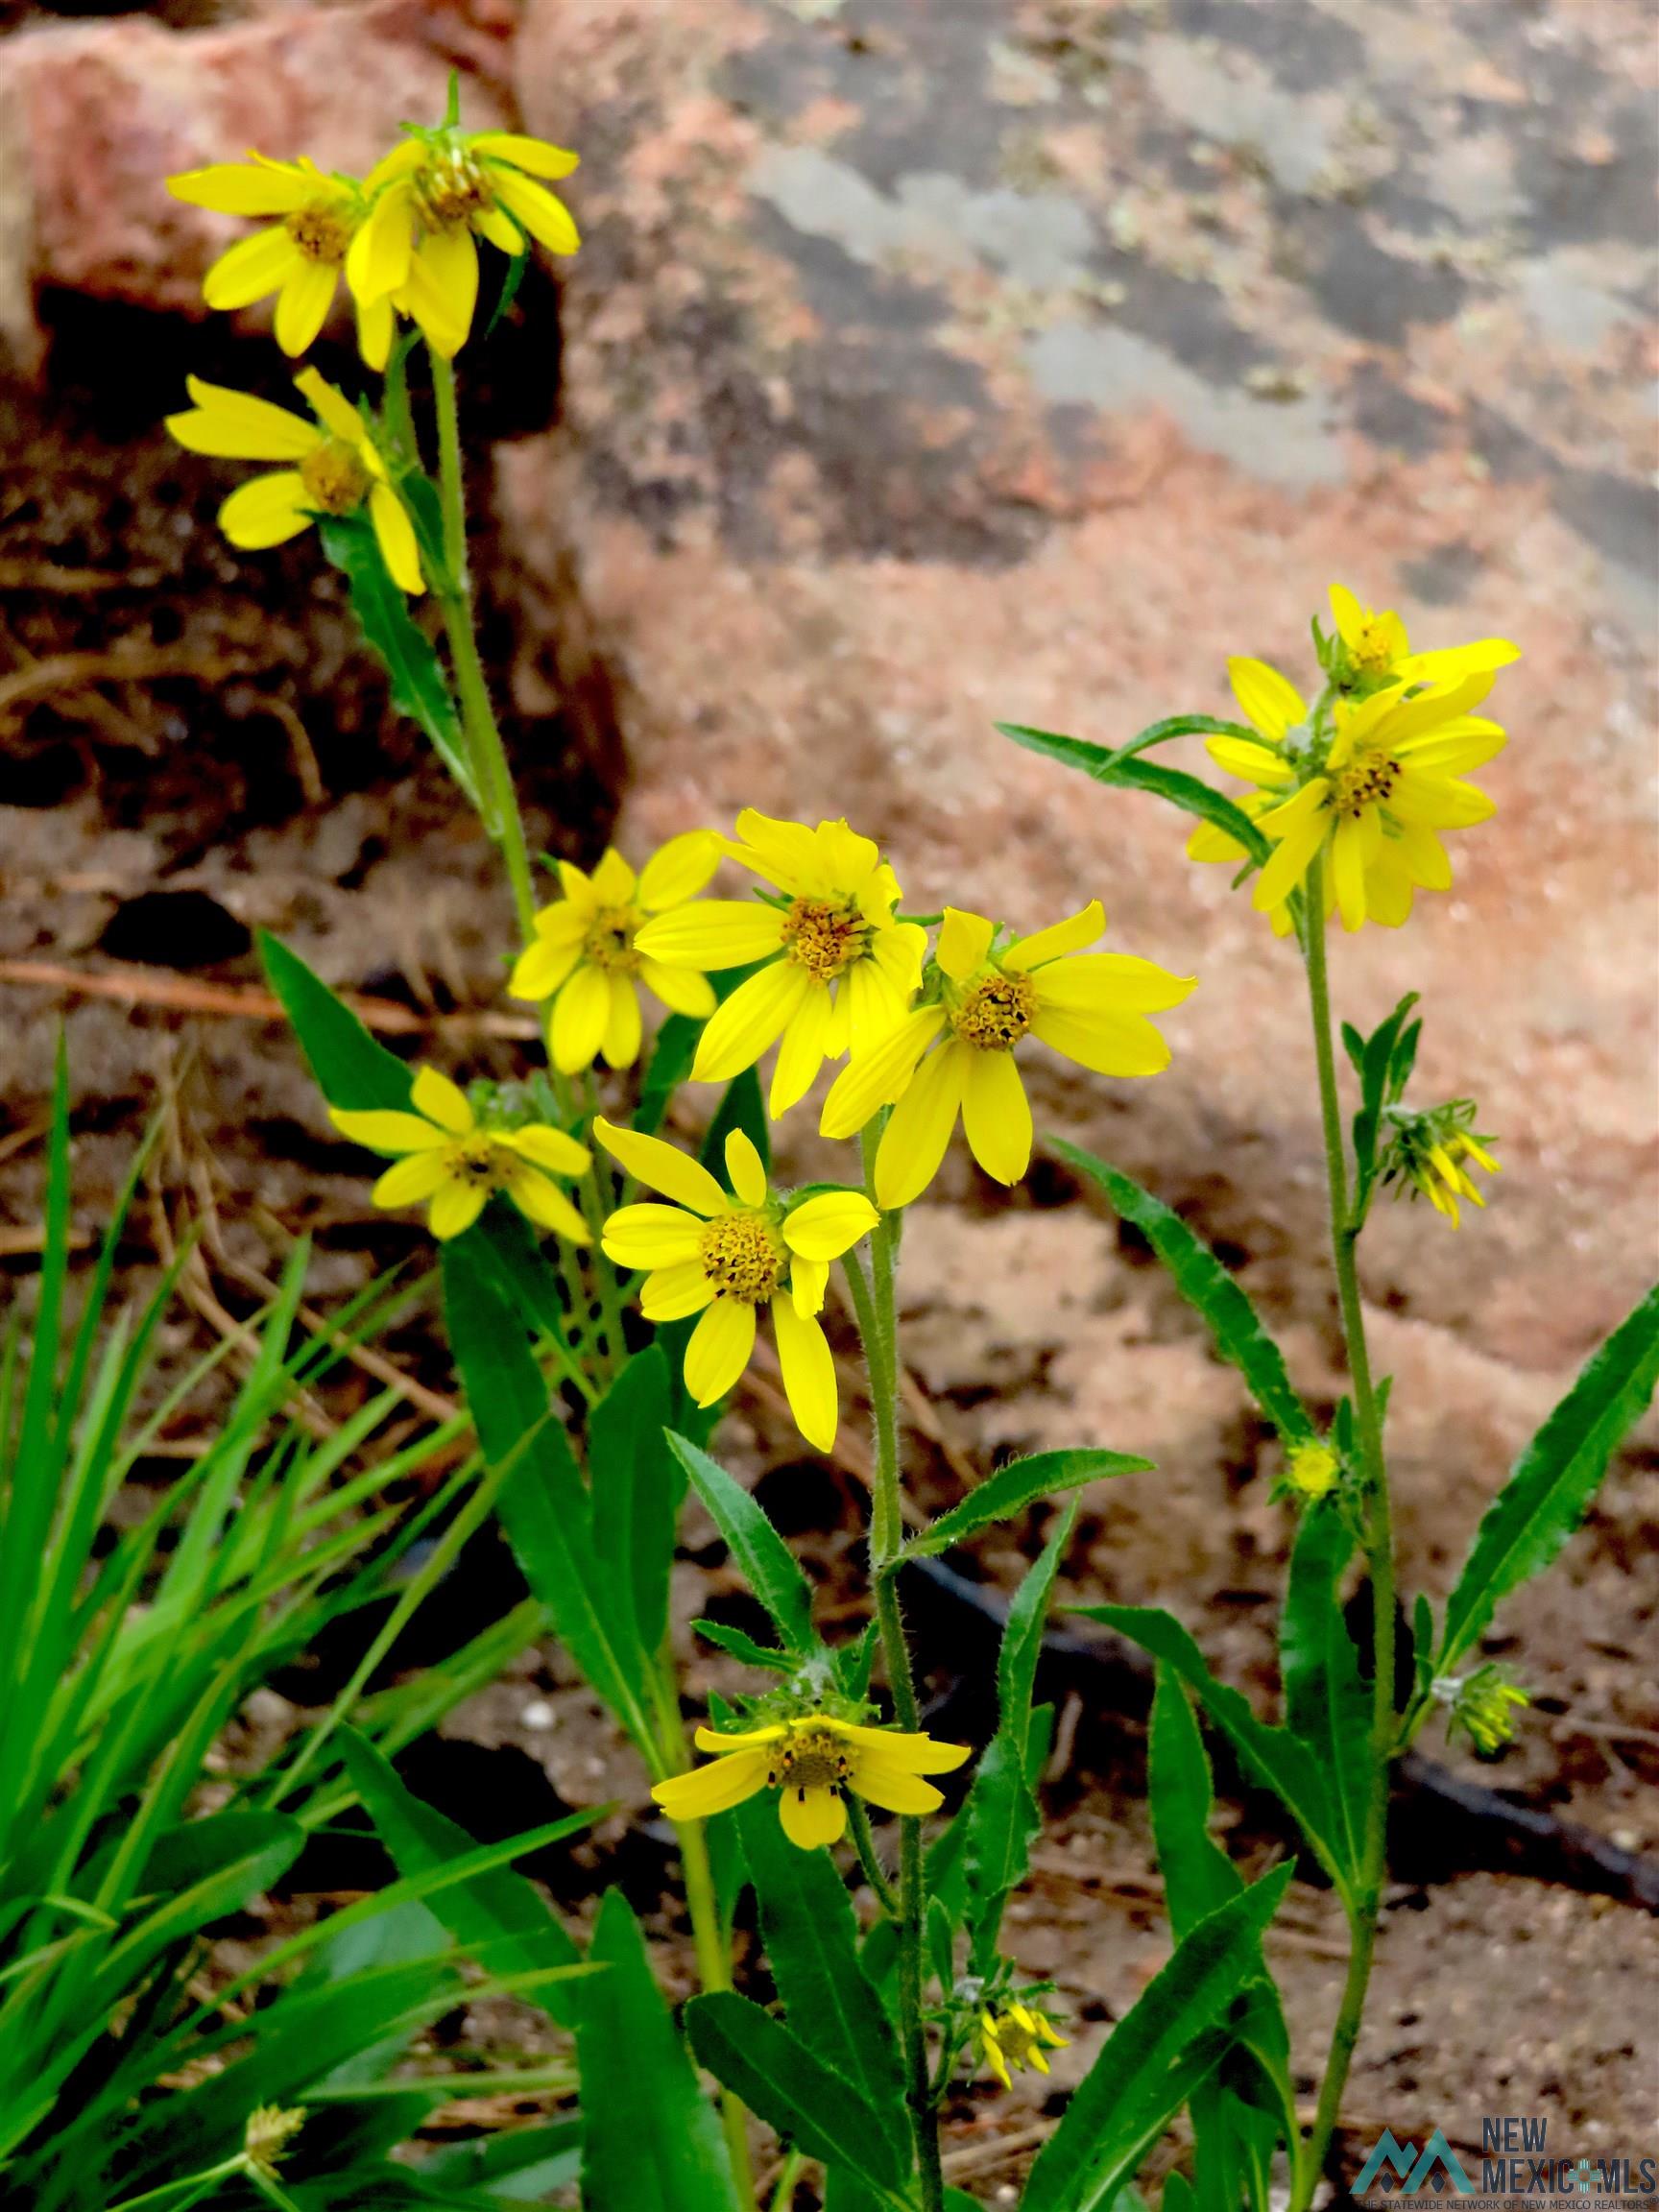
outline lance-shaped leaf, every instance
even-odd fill
[[[881,1999],[860,1961],[853,1902],[829,1852],[800,1850],[785,1838],[770,1792],[740,1807],[737,1831],[758,1905],[762,1939],[785,2017],[810,2052],[862,2093],[901,2161],[908,2156],[909,2128],[898,2039]]]
[[[938,1554],[991,1523],[1015,1517],[1037,1499],[1077,1489],[1094,1480],[1154,1470],[1154,1463],[1142,1457],[1086,1448],[1052,1451],[1018,1459],[1003,1465],[964,1499],[905,1543],[903,1555],[910,1558]]]
[[[589,1453],[594,1547],[608,1589],[616,1593],[642,1654],[660,1650],[667,1630],[669,1586],[680,1508],[686,1488],[684,1468],[665,1439],[673,1393],[666,1358],[659,1345],[635,1353],[589,1417]]]
[[[708,1455],[683,1435],[671,1432],[668,1439],[697,1492],[718,1527],[756,1598],[770,1615],[787,1648],[804,1656],[817,1649],[811,1623],[812,1590],[801,1567],[751,1495]]]
[[[275,937],[262,932],[257,943],[268,980],[288,1015],[317,1082],[329,1103],[348,1111],[407,1109],[413,1077],[405,1064],[374,1040],[358,1017],[300,957]]]
[[[1260,1721],[1243,1694],[1215,1680],[1189,1631],[1165,1609],[1108,1606],[1075,1608],[1076,1613],[1123,1634],[1175,1672],[1195,1693],[1211,1718],[1228,1739],[1246,1772],[1279,1796],[1345,1899],[1351,1898],[1356,1869],[1340,1851],[1344,1829],[1322,1768],[1306,1744],[1286,1728]]]
[[[1344,1862],[1357,1867],[1361,1863],[1375,1767],[1372,1752],[1372,1691],[1361,1679],[1358,1657],[1346,1624],[1338,1583],[1354,1549],[1354,1535],[1334,1501],[1310,1506],[1303,1516],[1293,1551],[1281,1627],[1280,1655],[1286,1725],[1309,1748],[1325,1776]]]
[[[1293,1870],[1286,1863],[1198,1922],[1140,1998],[1115,2028],[1031,2171],[1022,2212],[1096,2212],[1133,2174],[1148,2141],[1155,2138],[1225,2048],[1210,2040],[1239,1990],[1257,1970],[1262,1934],[1281,1901]]]
[[[583,2130],[581,2200],[586,2212],[734,2212],[736,2198],[726,2149],[712,2107],[705,2097],[655,1981],[638,1925],[621,1893],[611,1889],[602,1901],[590,1948],[590,1959],[605,1969],[585,1984],[577,2034]]]
[[[1049,1147],[1104,1191],[1118,1215],[1144,1235],[1168,1269],[1180,1292],[1206,1321],[1220,1356],[1238,1368],[1260,1406],[1286,1443],[1315,1440],[1316,1431],[1291,1383],[1282,1353],[1265,1330],[1244,1291],[1204,1241],[1173,1211],[1133,1180],[1068,1141],[1053,1139]]]
[[[906,2179],[909,2158],[899,2154],[876,2108],[855,2085],[824,2062],[797,2034],[751,2001],[729,1991],[692,1998],[685,2010],[686,2031],[698,2059],[786,2141],[829,2168],[843,2166],[890,2203]]]
[[[435,647],[412,617],[407,597],[388,573],[373,528],[363,517],[319,517],[318,525],[324,554],[347,578],[350,603],[363,636],[387,671],[392,707],[418,723],[474,806],[480,801],[466,755],[458,714]]]
[[[1258,864],[1264,863],[1271,847],[1258,827],[1232,800],[1197,777],[1137,757],[1138,739],[1116,754],[1087,741],[1013,723],[998,722],[998,731],[1025,749],[1078,769],[1098,782],[1144,790],[1213,825],[1234,838]],[[1237,726],[1200,716],[1181,717],[1187,731],[1254,735]]]
[[[1449,1671],[1485,1630],[1501,1599],[1551,1562],[1577,1526],[1618,1446],[1647,1407],[1659,1379],[1659,1288],[1652,1290],[1597,1351],[1520,1457],[1509,1479],[1482,1518],[1473,1547],[1446,1608],[1436,1672]]]

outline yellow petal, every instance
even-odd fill
[[[551,997],[565,981],[581,956],[580,943],[559,944],[540,940],[520,954],[510,974],[508,985],[509,995],[519,998],[541,1000]]]
[[[693,1741],[696,1748],[726,1757],[734,1752],[763,1746],[770,1746],[781,1741],[787,1731],[782,1725],[774,1723],[757,1729],[733,1731],[726,1729],[716,1730],[700,1724],[694,1732]]]
[[[844,1834],[847,1816],[843,1798],[822,1788],[780,1791],[780,1817],[785,1834],[791,1842],[805,1850],[836,1843]]]
[[[556,180],[570,174],[579,165],[579,156],[574,153],[528,135],[505,132],[488,132],[472,135],[468,142],[469,151],[475,156],[493,161],[505,161],[532,176]]]
[[[835,1723],[835,1733],[885,1764],[894,1765],[918,1775],[955,1771],[972,1754],[971,1746],[942,1742],[922,1731],[906,1731],[849,1723]]]
[[[947,906],[934,956],[940,969],[954,981],[965,982],[984,964],[994,933],[994,924],[985,917]]]
[[[641,1288],[640,1309],[644,1317],[655,1325],[687,1318],[707,1308],[717,1294],[699,1261],[653,1269]]]
[[[757,1209],[764,1206],[768,1192],[767,1170],[753,1141],[741,1128],[733,1128],[725,1139],[724,1155],[728,1178],[732,1190],[744,1206]]]
[[[429,1228],[435,1238],[445,1241],[463,1233],[474,1223],[483,1209],[487,1194],[482,1186],[456,1179],[445,1182],[433,1198],[429,1214]]]
[[[417,1111],[453,1135],[469,1135],[475,1127],[475,1116],[465,1094],[453,1081],[436,1069],[424,1066],[416,1073],[410,1097]]]
[[[1029,1165],[1033,1129],[1030,1108],[1012,1051],[970,1050],[965,1070],[962,1108],[965,1136],[979,1166],[995,1179],[1010,1187],[1022,1180]]]
[[[1018,941],[1002,955],[1001,965],[1011,973],[1027,973],[1067,954],[1074,953],[1097,940],[1105,928],[1105,916],[1099,900],[1094,900],[1075,915]]]
[[[807,987],[784,1027],[767,1103],[771,1117],[776,1120],[799,1101],[811,1087],[829,1052],[835,1024],[833,1001],[829,984],[809,977]]]
[[[604,1224],[602,1249],[618,1266],[630,1269],[656,1269],[675,1267],[696,1261],[701,1249],[701,1225],[697,1217],[679,1207],[647,1202],[622,1207],[612,1214]]]
[[[217,456],[253,460],[301,461],[321,443],[315,426],[291,411],[247,394],[207,383],[193,376],[185,380],[194,410],[167,417],[166,425],[176,440],[192,451]]]
[[[408,180],[424,162],[427,156],[426,147],[420,139],[406,137],[401,140],[371,169],[363,181],[362,190],[367,197],[373,197],[396,180]]]
[[[705,1218],[730,1212],[730,1201],[713,1176],[701,1164],[658,1138],[616,1126],[600,1116],[592,1124],[594,1138],[631,1176]]]
[[[742,809],[736,821],[736,841],[727,841],[729,855],[775,883],[779,888],[798,893],[808,888],[818,892],[826,891],[816,833],[809,826],[768,818],[753,808]]]
[[[837,1259],[878,1225],[879,1215],[862,1192],[846,1190],[817,1193],[793,1206],[781,1223],[781,1235],[790,1251],[806,1259],[826,1262]]]
[[[923,1063],[895,1107],[882,1137],[876,1168],[876,1201],[885,1212],[909,1204],[926,1188],[939,1167],[955,1123],[966,1076],[966,1063],[974,1048],[951,1041]]]
[[[850,1782],[859,1795],[881,1808],[910,1816],[921,1816],[936,1811],[943,1803],[943,1794],[936,1787],[899,1767],[872,1758],[860,1761]]]
[[[642,1036],[642,1022],[637,993],[632,976],[614,973],[610,979],[610,1007],[600,1048],[606,1063],[614,1070],[631,1066],[638,1056]]]
[[[1196,987],[1197,978],[1179,976],[1149,960],[1126,954],[1103,953],[1072,956],[1046,966],[1035,980],[1038,1003],[1083,1009],[1147,1012],[1166,1009],[1184,1001]]]
[[[835,1008],[825,1007],[824,1050],[832,1054],[839,1043],[835,1010],[844,1009],[846,1041],[855,1054],[863,1054],[878,1045],[899,1026],[908,1009],[909,995],[875,958],[857,959],[840,977]],[[809,1087],[809,1078],[796,1096]]]
[[[726,1081],[756,1062],[781,1033],[811,989],[817,987],[805,969],[786,959],[770,962],[743,983],[718,1007],[702,1033],[690,1076],[694,1081]]]
[[[1437,830],[1468,828],[1489,819],[1496,810],[1496,802],[1474,786],[1455,779],[1418,775],[1408,762],[1388,800],[1389,810],[1402,822]]]
[[[1206,742],[1210,757],[1223,771],[1262,787],[1283,789],[1293,782],[1295,771],[1290,762],[1264,745],[1253,741],[1227,737],[1211,737]]]
[[[790,1272],[790,1293],[797,1313],[804,1318],[811,1318],[822,1310],[828,1287],[829,1266],[828,1262],[805,1259],[798,1255],[792,1258]]]
[[[849,1138],[866,1125],[881,1106],[899,1098],[912,1079],[917,1062],[945,1025],[947,1017],[941,1006],[914,1009],[895,1031],[860,1058],[854,1059],[831,1085],[821,1118],[821,1134],[831,1139]]]
[[[753,1349],[756,1333],[756,1309],[749,1301],[720,1296],[702,1313],[686,1347],[684,1375],[685,1385],[698,1407],[708,1407],[727,1395],[744,1371]]]
[[[261,163],[257,165],[217,164],[170,176],[165,181],[169,194],[182,202],[223,213],[253,218],[291,213],[318,196],[316,180],[288,164]]]
[[[1521,659],[1520,648],[1510,640],[1488,637],[1457,647],[1438,649],[1404,657],[1398,663],[1398,673],[1408,682],[1439,684],[1476,672],[1495,670]]]
[[[236,489],[220,506],[218,520],[227,539],[241,549],[263,550],[291,539],[312,523],[304,483],[297,471],[285,470],[257,477]]]
[[[638,951],[669,964],[711,971],[745,966],[778,951],[782,944],[782,918],[778,911],[756,901],[714,901],[698,902],[650,919],[635,936]]]
[[[295,384],[326,430],[343,443],[360,448],[368,442],[363,419],[341,391],[314,368],[308,367],[296,373]]]
[[[636,878],[633,871],[615,847],[608,847],[589,880],[592,892],[598,904],[610,907],[619,906],[632,902],[636,889]]]
[[[292,358],[303,353],[315,341],[327,316],[336,290],[337,271],[332,265],[301,257],[297,260],[278,295],[274,325],[277,346]]]
[[[491,184],[498,200],[533,238],[553,253],[566,255],[577,252],[581,237],[573,218],[561,201],[541,185],[509,170],[492,168]]]
[[[672,1820],[705,1819],[748,1798],[766,1785],[767,1758],[765,1751],[751,1751],[722,1759],[655,1785],[650,1793]]]
[[[571,1176],[584,1174],[591,1163],[591,1154],[586,1146],[561,1129],[545,1124],[531,1124],[516,1130],[500,1132],[497,1142],[539,1166],[561,1175]]]
[[[668,839],[648,861],[638,877],[637,902],[649,912],[658,912],[682,903],[697,896],[705,888],[719,865],[723,851],[721,838],[711,830],[698,829]]]
[[[1228,661],[1229,675],[1234,694],[1248,720],[1275,744],[1282,740],[1287,729],[1306,721],[1308,710],[1302,697],[1284,676],[1262,661],[1237,656]]]
[[[1331,864],[1337,901],[1344,926],[1350,932],[1359,930],[1366,918],[1365,884],[1365,844],[1359,820],[1345,815],[1337,825],[1333,840]]]
[[[387,568],[395,583],[406,593],[419,594],[424,589],[417,541],[411,521],[397,494],[384,482],[373,483],[369,495],[370,513],[378,544]]]
[[[1137,1013],[1108,1014],[1041,1006],[1033,1022],[1033,1033],[1046,1045],[1094,1071],[1121,1078],[1145,1077],[1160,1072],[1170,1062],[1169,1046],[1152,1023]]]
[[[550,1046],[555,1068],[568,1074],[589,1067],[599,1050],[611,1015],[610,978],[607,972],[593,965],[579,966],[562,989],[554,1007]]]
[[[407,182],[391,184],[375,201],[371,212],[354,235],[347,255],[346,274],[351,292],[365,305],[403,289],[410,274],[414,234],[414,201]],[[367,185],[373,187],[373,172]]]
[[[517,257],[526,251],[525,233],[503,207],[493,205],[474,209],[470,218],[475,232],[508,255]]]
[[[691,968],[679,968],[641,955],[637,972],[639,979],[670,1010],[694,1019],[706,1019],[713,1013],[717,1002],[713,989],[702,972]]]
[[[575,1245],[587,1246],[592,1239],[586,1222],[565,1195],[540,1171],[527,1165],[512,1173],[505,1184],[506,1194],[523,1214],[537,1226],[554,1232]]]
[[[359,350],[364,363],[377,373],[383,373],[388,363],[395,325],[395,313],[390,297],[383,296],[368,302],[354,299]]]
[[[819,1321],[800,1314],[790,1296],[778,1295],[770,1302],[784,1391],[800,1432],[816,1449],[827,1454],[833,1448],[838,1425],[838,1397],[833,1358]]]
[[[1339,637],[1352,649],[1359,642],[1364,627],[1364,610],[1353,592],[1340,584],[1334,583],[1329,588],[1329,599]]]
[[[459,351],[470,330],[477,296],[479,277],[477,248],[470,230],[464,228],[427,233],[410,259],[407,278],[399,290],[399,301],[416,320],[428,340],[440,353],[449,358]]]
[[[423,1202],[437,1191],[446,1179],[448,1172],[447,1165],[441,1149],[433,1148],[412,1153],[397,1162],[378,1178],[372,1190],[373,1203],[378,1208],[397,1209]]]
[[[393,1110],[349,1110],[329,1108],[329,1118],[338,1130],[352,1141],[383,1154],[394,1155],[426,1150],[445,1142],[445,1132],[418,1115]]]
[[[212,264],[203,281],[204,303],[216,311],[235,310],[278,290],[302,258],[285,228],[278,226],[238,241]]]

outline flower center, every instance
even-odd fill
[[[997,2041],[1007,2059],[1015,2066],[1022,2067],[1028,2063],[1034,2051],[1039,2047],[1039,2036],[1011,2013],[994,2015]]]
[[[494,205],[494,198],[481,166],[465,148],[453,146],[433,155],[416,177],[413,195],[423,219],[435,229],[452,229],[469,224],[473,216]]]
[[[835,1795],[848,1778],[850,1763],[846,1746],[830,1730],[810,1727],[791,1731],[779,1744],[767,1778],[769,1787],[802,1792],[810,1790],[828,1790]]]
[[[492,1191],[502,1187],[504,1179],[501,1171],[504,1165],[500,1148],[486,1135],[477,1135],[458,1142],[449,1154],[446,1165],[451,1175],[470,1186]]]
[[[1328,805],[1334,811],[1358,817],[1367,807],[1383,804],[1392,792],[1401,773],[1400,763],[1386,756],[1378,755],[1355,762],[1338,772],[1334,779]]]
[[[1036,993],[1028,976],[994,971],[973,985],[950,1010],[950,1024],[958,1039],[983,1050],[1010,1050],[1029,1031],[1036,1009]]]
[[[608,971],[630,973],[637,969],[640,957],[634,949],[633,937],[638,919],[637,910],[631,906],[599,909],[590,921],[583,945],[584,955],[592,964]]]
[[[1350,656],[1356,666],[1367,675],[1382,675],[1391,667],[1393,660],[1393,641],[1388,629],[1375,618],[1368,618],[1361,625],[1358,642],[1350,648]]]
[[[370,477],[359,456],[344,442],[327,438],[300,463],[299,471],[310,505],[331,515],[344,515],[361,506],[370,490]]]
[[[706,1278],[718,1293],[757,1305],[770,1299],[782,1284],[788,1259],[786,1247],[765,1215],[745,1210],[708,1220],[702,1231],[699,1259]]]
[[[865,953],[870,928],[860,912],[842,903],[796,897],[784,916],[782,934],[787,958],[804,967],[817,981],[830,982]]]
[[[284,228],[299,252],[312,261],[336,266],[344,262],[352,235],[351,228],[334,204],[321,201],[296,209],[285,219]]]

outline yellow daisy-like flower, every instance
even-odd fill
[[[1234,656],[1228,662],[1230,684],[1239,708],[1251,724],[1276,752],[1293,745],[1307,730],[1310,709],[1293,685],[1269,664],[1254,659]],[[1204,821],[1188,838],[1187,856],[1199,864],[1226,864],[1236,868],[1248,858],[1245,847],[1218,826]],[[1260,749],[1247,741],[1221,738],[1212,741],[1212,753],[1221,766],[1228,766],[1226,748],[1243,746],[1242,758],[1249,764],[1236,772],[1248,774],[1260,766]],[[1244,794],[1238,802],[1241,811],[1256,822],[1278,803],[1277,788],[1263,788]],[[1269,917],[1275,935],[1287,935],[1293,921],[1287,898],[1272,907]],[[1327,879],[1327,914],[1334,904],[1334,888]]]
[[[1021,2070],[1028,2066],[1045,2075],[1050,2072],[1046,2050],[1066,2047],[1070,2040],[1060,2034],[1043,2009],[1011,2000],[981,2009],[976,2034],[980,2063],[992,2073],[1005,2090],[1012,2086],[1010,2069]]]
[[[423,1068],[414,1077],[409,1111],[329,1109],[330,1121],[348,1138],[397,1161],[375,1183],[372,1195],[377,1208],[397,1209],[430,1201],[428,1223],[433,1237],[445,1241],[473,1225],[491,1195],[504,1193],[532,1223],[582,1245],[591,1240],[581,1215],[548,1177],[582,1175],[591,1164],[590,1151],[562,1130],[541,1123],[510,1130],[480,1127],[471,1104],[456,1084],[436,1070]]]
[[[329,313],[352,241],[370,210],[361,186],[349,178],[323,174],[307,157],[285,163],[253,154],[248,163],[219,164],[168,178],[167,190],[180,201],[219,212],[253,218],[278,218],[274,224],[230,247],[208,270],[203,285],[204,300],[213,310],[234,310],[276,293],[275,335],[283,351],[294,357],[305,351],[317,338]],[[381,301],[370,314],[358,305],[359,334],[366,358],[377,349],[383,367],[391,331],[391,304]]]
[[[1094,1072],[1125,1077],[1150,1076],[1168,1065],[1169,1048],[1146,1015],[1184,1001],[1196,984],[1141,957],[1083,951],[1105,930],[1104,913],[1097,900],[1070,919],[994,951],[995,925],[982,916],[948,908],[935,953],[942,996],[908,1012],[872,1049],[854,1056],[830,1088],[820,1123],[823,1135],[843,1139],[862,1128],[885,1103],[895,1102],[877,1155],[874,1197],[884,1211],[907,1205],[922,1192],[938,1169],[960,1112],[971,1151],[986,1172],[1006,1185],[1017,1183],[1027,1170],[1032,1142],[1032,1117],[1013,1053],[1027,1034]]]
[[[389,572],[405,592],[424,590],[414,529],[362,418],[338,389],[308,368],[295,379],[315,413],[315,421],[257,397],[189,377],[186,382],[193,408],[166,418],[166,429],[185,448],[210,456],[284,462],[289,466],[243,484],[226,499],[219,510],[219,523],[231,543],[248,550],[264,549],[291,540],[322,516],[347,516],[367,509]]]
[[[874,1805],[914,1817],[936,1811],[943,1802],[941,1791],[920,1777],[955,1770],[970,1755],[970,1747],[940,1743],[924,1733],[905,1733],[813,1715],[742,1733],[723,1734],[700,1727],[694,1736],[697,1748],[717,1754],[714,1763],[654,1785],[652,1795],[674,1821],[708,1818],[769,1789],[778,1794],[781,1824],[790,1840],[805,1850],[836,1842],[846,1830],[845,1792],[850,1790]]]
[[[547,185],[577,168],[579,156],[530,136],[507,132],[466,132],[446,126],[437,131],[413,132],[378,163],[363,182],[372,208],[349,247],[345,269],[351,290],[366,308],[387,301],[413,317],[434,349],[450,358],[460,349],[471,327],[479,285],[478,237],[515,257],[525,251],[528,237],[557,254],[573,254],[581,243],[574,220]]]
[[[1288,1489],[1312,1503],[1326,1497],[1335,1484],[1340,1469],[1338,1458],[1323,1442],[1304,1440],[1291,1445],[1286,1455],[1284,1481]]]
[[[1460,1223],[1460,1201],[1465,1200],[1483,1210],[1487,1199],[1461,1164],[1470,1159],[1490,1174],[1502,1172],[1501,1164],[1476,1137],[1466,1131],[1453,1130],[1442,1138],[1427,1142],[1419,1154],[1411,1155],[1405,1171],[1412,1189],[1427,1197],[1433,1208],[1455,1229]]]
[[[659,1139],[616,1127],[600,1117],[593,1124],[594,1137],[627,1172],[676,1203],[627,1205],[609,1216],[601,1238],[603,1252],[622,1268],[647,1270],[640,1310],[654,1324],[701,1315],[686,1347],[684,1374],[686,1387],[699,1407],[713,1405],[733,1388],[753,1355],[758,1306],[769,1304],[785,1392],[800,1431],[817,1450],[831,1450],[838,1427],[838,1397],[832,1358],[818,1316],[824,1302],[830,1265],[877,1225],[878,1214],[860,1191],[826,1190],[789,1203],[773,1192],[757,1150],[743,1131],[732,1130],[724,1145],[730,1195],[705,1166]]]
[[[781,1038],[770,1092],[769,1110],[776,1118],[805,1094],[826,1059],[866,1049],[901,1021],[920,980],[926,933],[918,926],[894,920],[900,886],[873,841],[853,831],[843,820],[807,825],[776,821],[748,808],[737,818],[738,840],[728,844],[729,854],[782,892],[787,903],[715,900],[652,921],[638,933],[638,950],[654,958],[710,971],[765,963],[723,1002],[703,1034],[691,1071],[693,1081],[725,1081],[754,1064]]]
[[[716,996],[700,969],[654,959],[639,950],[635,939],[649,918],[685,904],[703,890],[722,857],[722,840],[712,831],[691,831],[666,842],[637,876],[614,849],[608,850],[590,877],[566,861],[558,865],[565,897],[537,914],[535,942],[518,957],[508,985],[512,996],[534,1000],[554,999],[549,1045],[556,1068],[567,1073],[587,1069],[599,1053],[613,1069],[631,1065],[639,1053],[642,1030],[638,987],[644,985],[670,1010],[702,1020],[714,1011]]]
[[[1335,675],[1345,688],[1357,685],[1443,684],[1480,673],[1490,673],[1520,659],[1520,648],[1508,640],[1490,637],[1455,647],[1411,654],[1406,624],[1396,612],[1371,610],[1340,584],[1333,584],[1329,595],[1340,645]]]
[[[1395,685],[1356,704],[1339,698],[1334,704],[1334,735],[1326,748],[1305,737],[1305,726],[1288,732],[1277,746],[1219,736],[1206,741],[1214,760],[1272,795],[1255,818],[1276,848],[1255,882],[1254,905],[1270,915],[1285,902],[1329,846],[1331,885],[1346,929],[1358,930],[1368,919],[1395,927],[1408,919],[1416,888],[1449,889],[1453,871],[1438,832],[1477,825],[1496,811],[1493,800],[1461,778],[1497,756],[1507,740],[1502,726],[1471,713],[1491,689],[1493,676],[1483,672],[1413,693]]]

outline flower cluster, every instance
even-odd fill
[[[1496,1138],[1477,1133],[1472,1126],[1478,1110],[1473,1099],[1458,1099],[1422,1112],[1392,1105],[1385,1110],[1387,1132],[1381,1170],[1383,1184],[1395,1184],[1413,1199],[1421,1193],[1453,1228],[1459,1226],[1462,1200],[1482,1209],[1487,1201],[1463,1164],[1469,1160],[1491,1175],[1503,1170],[1490,1149]]]
[[[1483,1666],[1468,1676],[1438,1678],[1432,1686],[1434,1698],[1447,1708],[1448,1735],[1463,1730],[1478,1755],[1488,1758],[1496,1756],[1515,1734],[1515,1713],[1530,1705],[1530,1695],[1512,1681],[1502,1668],[1494,1663]]]

